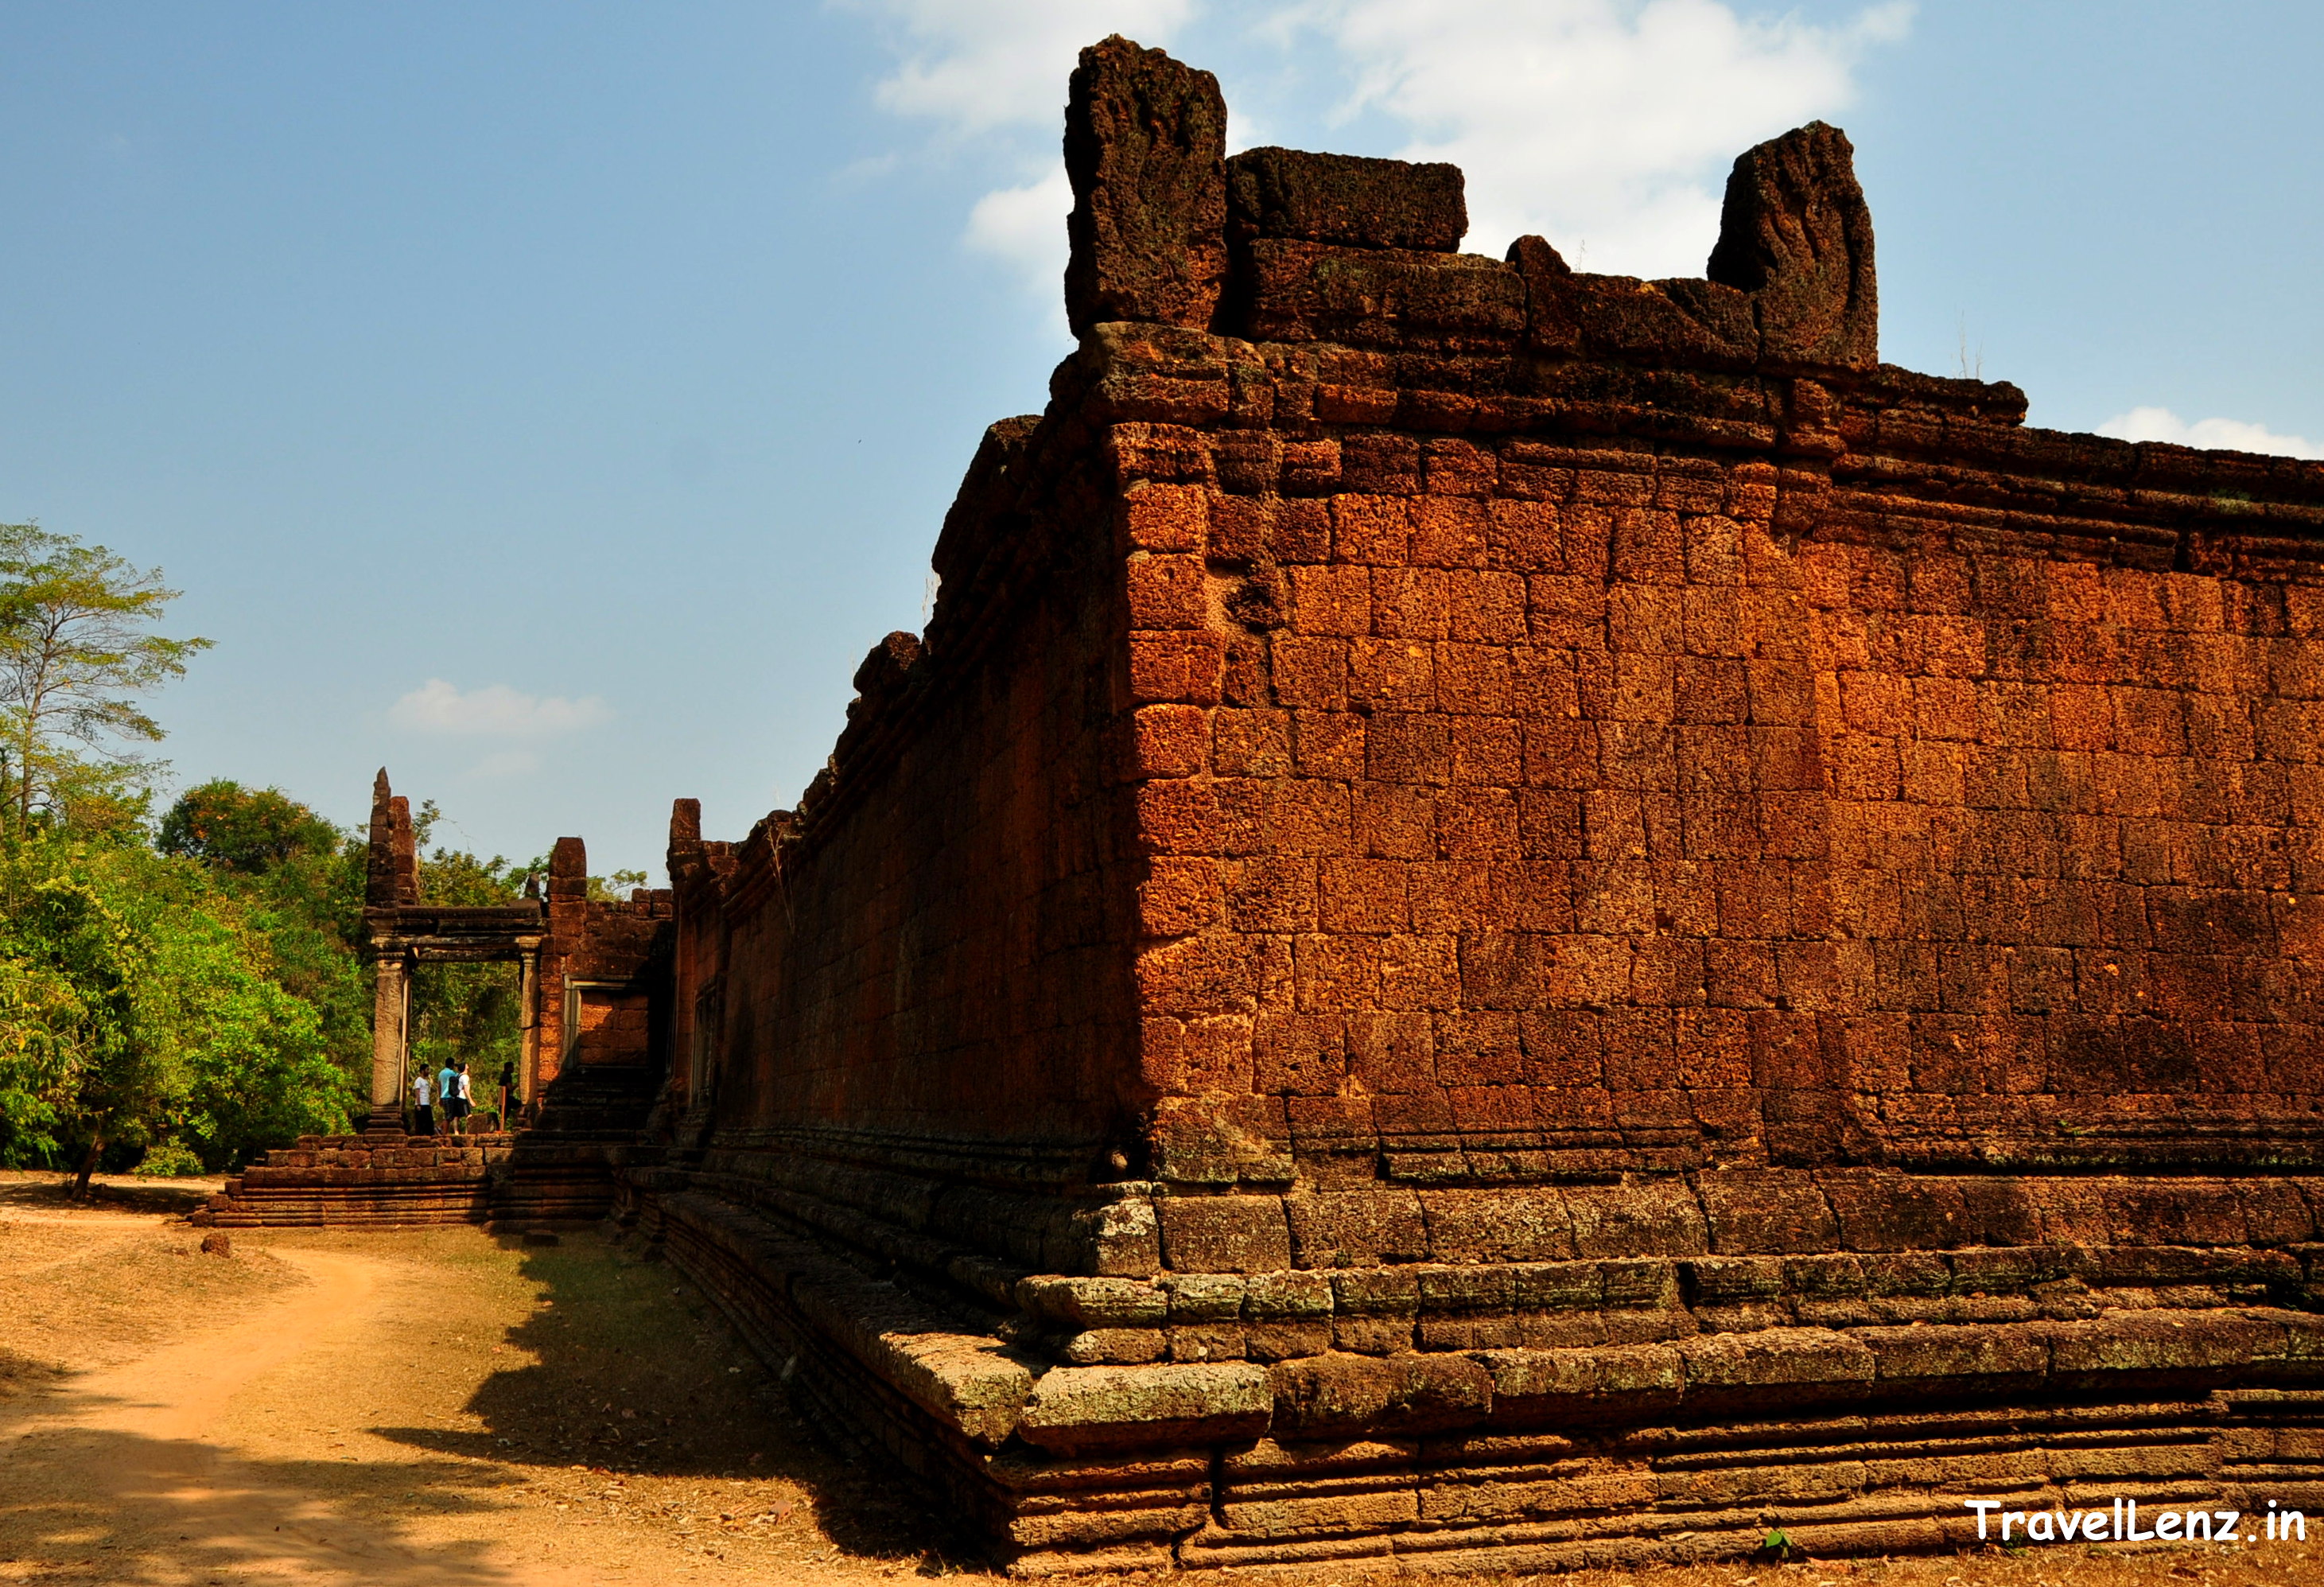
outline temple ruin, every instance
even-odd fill
[[[633,1145],[662,1080],[658,1032],[669,982],[666,952],[670,894],[639,889],[626,903],[588,899],[586,851],[580,838],[559,838],[550,854],[545,898],[530,883],[523,902],[502,907],[452,907],[423,900],[411,810],[382,769],[375,781],[369,830],[364,928],[375,973],[369,1115],[360,1135],[303,1137],[236,1176],[195,1222],[221,1226],[480,1223],[514,1230],[601,1218],[613,1204],[613,1167]],[[520,966],[518,1082],[502,1130],[441,1136],[407,1134],[406,1091],[410,1077],[412,975],[421,963],[512,961]],[[475,1076],[480,1096],[492,1077]]]
[[[1044,411],[991,428],[935,543],[941,593],[926,631],[874,647],[828,769],[737,844],[708,840],[683,799],[628,982],[652,1005],[653,1116],[605,1161],[619,1218],[707,1287],[833,1429],[918,1477],[1021,1573],[1337,1560],[1518,1570],[1748,1554],[1774,1528],[1817,1555],[1956,1546],[1974,1536],[1968,1499],[2036,1509],[2105,1498],[2324,1506],[2319,1038],[2324,1010],[2324,465],[2028,429],[2017,388],[1881,364],[1871,225],[1844,134],[1812,124],[1740,156],[1705,278],[1647,281],[1575,272],[1540,237],[1471,254],[1458,170],[1261,147],[1230,158],[1214,78],[1116,37],[1084,51],[1067,106],[1073,353]],[[552,877],[540,977],[572,940]],[[543,992],[539,1040],[557,1045],[572,1005]]]

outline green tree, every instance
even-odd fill
[[[467,1060],[480,1101],[503,1064],[517,1060],[521,1050],[520,973],[514,964],[441,963],[420,965],[413,985],[413,1061],[434,1070],[448,1061]],[[419,873],[422,900],[429,903],[458,907],[503,907],[521,900],[527,870],[497,854],[484,860],[468,852],[438,847],[424,853]],[[441,815],[431,802],[425,803],[414,824],[416,834],[431,831]]]
[[[0,853],[0,1158],[14,1163],[78,1158],[80,1193],[106,1149],[179,1140],[217,1168],[298,1132],[346,1127],[346,1086],[326,1051],[315,1009],[273,979],[268,946],[201,864],[157,853],[144,844],[50,833],[17,839]]]
[[[371,1054],[372,968],[366,955],[363,923],[365,846],[363,838],[342,831],[304,805],[274,789],[250,789],[230,780],[216,780],[181,794],[161,821],[156,843],[161,851],[200,862],[224,890],[240,901],[249,927],[265,943],[274,980],[314,1009],[326,1051],[339,1072],[347,1105],[357,1112],[367,1105]]]
[[[7,1020],[3,1045],[11,1056],[9,1118],[12,1161],[33,1152],[50,1159],[74,1136],[88,1143],[79,1178],[83,1189],[114,1119],[150,1100],[158,1086],[134,1038],[134,1002],[129,990],[138,957],[132,932],[80,877],[43,872],[20,844],[8,857],[10,907],[0,943],[0,1017]]]
[[[632,890],[645,886],[648,873],[641,870],[616,870],[608,877],[591,876],[587,880],[587,896],[591,900],[626,902]]]
[[[29,830],[36,805],[57,822],[84,820],[114,828],[144,814],[139,793],[152,765],[114,745],[157,743],[165,734],[136,697],[184,673],[187,659],[211,644],[206,638],[171,639],[151,632],[179,593],[165,586],[160,568],[143,569],[106,549],[21,523],[0,526],[0,721],[8,740],[16,828]]]
[[[182,855],[245,875],[262,875],[300,858],[337,853],[347,835],[322,817],[274,789],[247,789],[231,780],[216,780],[183,793],[165,815],[157,833],[156,846],[164,853]]]

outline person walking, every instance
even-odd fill
[[[458,1132],[456,1103],[457,1074],[448,1058],[435,1076],[438,1095],[440,1123],[438,1133],[450,1134]]]
[[[427,1071],[422,1069],[413,1074],[410,1084],[412,1108],[411,1126],[409,1133],[416,1135],[432,1135],[435,1130],[431,1106],[432,1095],[430,1078]]]
[[[512,1060],[504,1062],[498,1079],[498,1128],[503,1130],[510,1129],[510,1100],[516,1084],[516,1067]]]
[[[464,1135],[469,1132],[468,1120],[474,1112],[472,1092],[467,1063],[461,1061],[456,1065],[456,1087],[458,1098],[458,1114],[461,1121],[460,1133]]]

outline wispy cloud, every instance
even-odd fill
[[[570,698],[531,695],[498,683],[466,692],[447,680],[433,678],[397,699],[387,713],[390,723],[400,729],[438,735],[539,739],[586,729],[611,720],[612,712],[598,696]]]
[[[963,243],[1005,263],[1036,292],[1055,297],[1065,258],[1064,218],[1071,199],[1054,149],[1066,78],[1079,47],[1116,30],[1220,69],[1240,58],[1262,72],[1296,64],[1301,78],[1339,85],[1337,119],[1377,113],[1406,131],[1405,158],[1455,161],[1468,174],[1472,251],[1498,254],[1524,231],[1545,234],[1583,269],[1655,275],[1700,273],[1714,238],[1726,166],[1747,146],[1812,118],[1839,115],[1855,97],[1857,67],[1870,51],[1904,37],[1914,13],[1902,0],[1873,5],[1837,26],[1806,23],[1792,14],[1753,15],[1719,0],[1297,0],[1233,10],[1219,60],[1171,41],[1204,21],[1194,0],[1022,0],[1015,5],[937,0],[847,0],[881,28],[897,65],[872,90],[881,108],[930,124],[942,145],[1003,144],[1014,175],[974,203]],[[1253,143],[1251,117],[1231,103],[1232,148]],[[1278,126],[1272,134],[1328,148],[1329,138]]]
[[[1193,0],[846,0],[846,7],[877,19],[898,64],[873,89],[879,107],[904,115],[933,118],[949,134],[974,134],[1013,125],[1059,124],[1067,77],[1082,47],[1117,31],[1157,48],[1194,14]]]
[[[982,143],[1020,179],[988,191],[973,204],[962,238],[966,246],[1000,263],[1035,296],[1056,300],[1066,253],[1065,222],[1072,198],[1056,146],[1069,75],[1083,47],[1116,32],[1161,48],[1197,13],[1192,0],[841,0],[844,8],[872,17],[897,64],[872,90],[880,108],[927,124],[936,144],[948,151]]]
[[[1047,175],[1025,185],[988,190],[971,209],[964,239],[970,248],[1002,262],[1036,294],[1057,295],[1066,256],[1065,219],[1072,204],[1069,180],[1061,163]]]
[[[2166,407],[2140,407],[2109,419],[2097,428],[2098,434],[2132,441],[2159,441],[2201,448],[2220,448],[2305,458],[2324,458],[2324,445],[2301,437],[2276,433],[2255,422],[2216,417],[2186,422]]]
[[[1726,168],[1744,148],[1812,118],[1838,115],[1855,99],[1855,69],[1870,48],[1903,38],[1913,14],[1908,4],[1877,4],[1840,27],[1808,23],[1792,14],[1755,20],[1716,0],[1469,0],[1450,5],[1421,0],[1341,0],[1305,10],[1295,25],[1322,34],[1342,55],[1354,81],[1345,108],[1383,110],[1412,131],[1402,157],[1457,162],[1467,172],[1473,251],[1499,254],[1516,235],[1544,234],[1584,269],[1648,275],[1700,274],[1715,235]]]

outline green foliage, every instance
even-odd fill
[[[437,1070],[449,1061],[468,1061],[473,1087],[481,1104],[503,1064],[517,1059],[521,1050],[520,972],[513,964],[428,964],[419,967],[413,984],[413,1062]],[[471,853],[438,848],[425,853],[419,871],[422,901],[456,907],[496,907],[520,902],[527,868],[512,865],[500,854],[483,861]],[[432,801],[422,806],[421,815],[431,829],[439,817]]]
[[[647,872],[641,870],[616,870],[608,877],[591,876],[587,880],[586,898],[595,901],[627,901],[632,890],[644,886],[647,880]]]
[[[261,876],[298,857],[335,854],[342,845],[343,834],[322,818],[274,789],[250,790],[228,780],[215,780],[183,794],[165,816],[158,830],[156,845],[162,853],[200,860],[215,868]]]
[[[346,1128],[345,1085],[326,1053],[316,1010],[274,980],[267,945],[238,905],[198,863],[160,854],[138,843],[86,839],[68,833],[34,833],[0,852],[0,1160],[15,1165],[77,1159],[96,1141],[134,1147],[173,1139],[217,1168],[298,1133]]]
[[[94,833],[120,833],[146,815],[145,783],[155,767],[118,746],[158,742],[165,734],[136,697],[182,674],[189,658],[211,645],[208,639],[170,639],[150,632],[179,593],[165,586],[160,569],[142,569],[106,549],[23,524],[0,526],[0,727],[7,741],[3,782],[19,833],[31,829],[36,819]]]
[[[156,842],[162,852],[200,861],[220,890],[235,898],[247,925],[265,944],[272,979],[315,1011],[325,1052],[339,1072],[346,1107],[357,1115],[368,1107],[373,972],[362,954],[364,844],[275,789],[250,790],[228,780],[217,780],[188,791],[163,815]]]
[[[207,1171],[199,1156],[176,1140],[169,1140],[149,1149],[133,1172],[139,1177],[176,1177],[198,1176]]]

